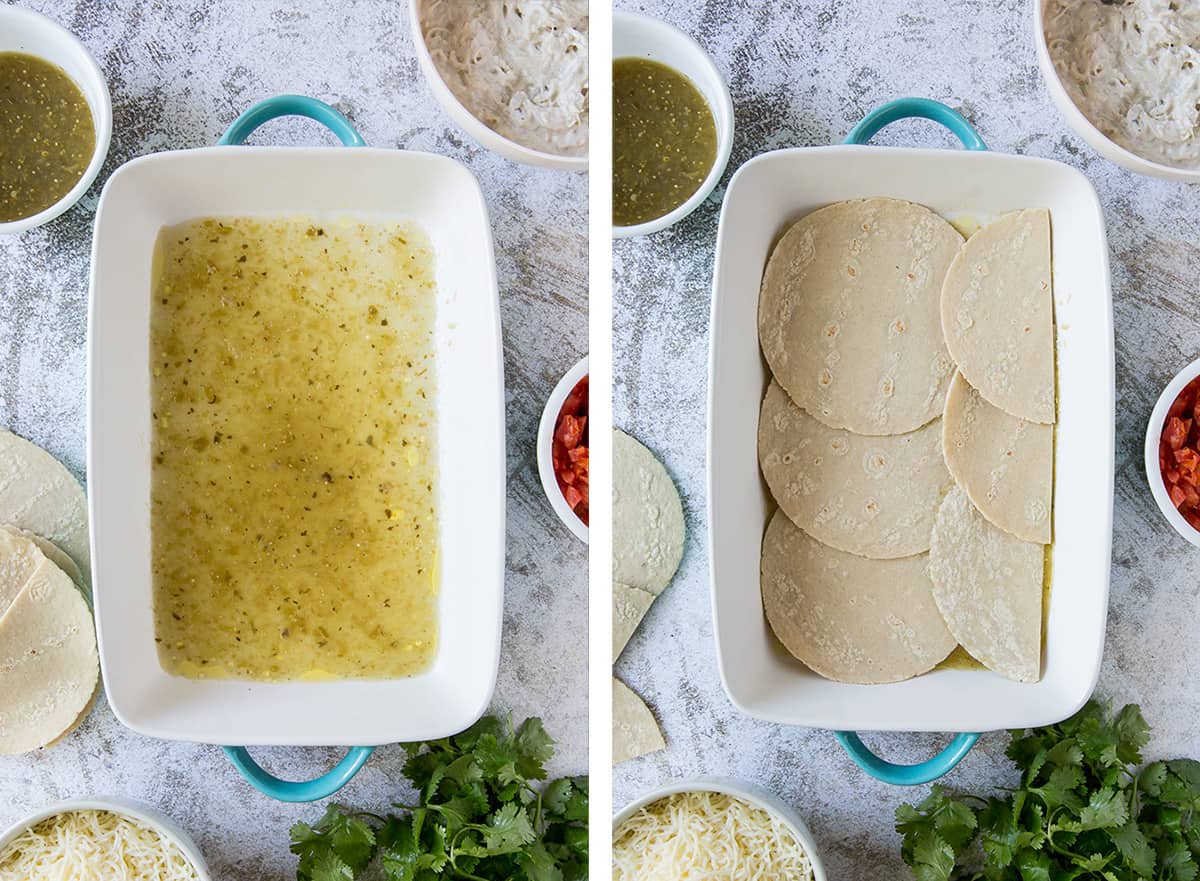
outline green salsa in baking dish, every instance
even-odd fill
[[[152,485],[151,490],[152,581],[157,649],[165,671],[191,678],[235,678],[261,681],[401,677],[420,673],[432,663],[437,643],[438,553],[435,427],[435,279],[432,246],[416,225],[294,218],[206,218],[163,230],[156,245],[151,310]]]
[[[87,170],[96,146],[96,131],[90,108],[79,87],[61,68],[37,57],[17,52],[0,52],[0,222],[10,222],[33,216],[55,204],[73,188]]]
[[[613,223],[618,226],[632,226],[660,218],[686,202],[702,185],[716,161],[717,139],[713,114],[703,95],[687,77],[664,64],[641,58],[619,58],[613,63]]]

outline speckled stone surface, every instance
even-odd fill
[[[1036,65],[1028,0],[881,0],[873,3],[648,1],[617,4],[669,19],[699,39],[728,78],[735,103],[737,132],[729,170],[722,184],[696,213],[670,230],[646,239],[614,243],[614,421],[657,451],[683,491],[689,537],[681,572],[653,607],[616,670],[649,701],[666,731],[668,750],[618,767],[613,792],[618,805],[669,778],[711,773],[754,780],[780,793],[809,820],[831,879],[906,878],[891,815],[899,801],[922,794],[879,784],[857,770],[828,732],[766,725],[737,714],[720,687],[714,655],[707,580],[705,501],[705,416],[710,280],[718,211],[728,174],[757,153],[775,148],[838,143],[864,114],[888,99],[909,95],[937,98],[963,110],[992,149],[1060,160],[1084,171],[1100,193],[1110,241],[1116,336],[1116,486],[1111,599],[1105,658],[1097,695],[1115,702],[1139,701],[1155,731],[1149,754],[1199,756],[1200,597],[1194,571],[1200,556],[1164,522],[1147,488],[1141,456],[1146,421],[1160,391],[1178,369],[1200,355],[1200,312],[1196,309],[1200,258],[1200,189],[1134,175],[1098,157],[1058,116]],[[1004,734],[989,734],[946,782],[974,791],[1010,784]],[[946,742],[945,736],[873,734],[864,739],[888,758],[911,763],[930,756]],[[894,124],[874,140],[882,144],[951,147],[951,138],[927,122]]]
[[[239,112],[258,99],[285,92],[309,94],[332,103],[350,117],[370,145],[434,151],[463,161],[479,178],[491,213],[501,294],[506,362],[509,493],[505,625],[500,674],[493,708],[517,719],[540,714],[560,745],[552,771],[577,774],[586,770],[587,550],[557,521],[542,492],[532,450],[544,399],[563,372],[587,350],[586,176],[516,165],[482,149],[455,128],[430,93],[412,52],[406,4],[395,0],[356,3],[239,1],[162,3],[131,0],[44,1],[31,4],[76,32],[101,61],[114,104],[114,141],[101,177],[81,205],[47,226],[19,237],[0,239],[0,423],[44,446],[83,478],[85,455],[85,338],[91,223],[102,182],[121,162],[155,151],[212,144]],[[319,817],[321,805],[291,806],[271,801],[244,784],[216,747],[164,742],[135,735],[120,725],[103,700],[81,729],[56,748],[25,757],[0,757],[0,827],[58,798],[116,794],[159,806],[196,837],[217,880],[285,878],[294,874],[286,831],[295,820]],[[376,810],[405,794],[398,787],[402,750],[385,746],[337,799]],[[315,776],[332,765],[337,753],[324,749],[257,750],[269,769],[284,776]],[[333,137],[306,120],[276,122],[253,138],[258,143],[333,144]]]

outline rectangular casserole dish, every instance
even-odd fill
[[[751,159],[732,177],[721,212],[714,269],[709,376],[708,453],[709,546],[714,627],[721,678],[730,699],[742,712],[771,722],[834,729],[977,732],[1049,724],[1069,716],[1089,698],[1099,674],[1105,629],[1111,543],[1114,407],[1112,311],[1103,216],[1094,189],[1081,173],[1056,161],[989,153],[963,120],[971,151],[842,146],[777,150]],[[921,203],[951,220],[972,219],[984,223],[1013,208],[1047,207],[1051,214],[1059,396],[1054,493],[1054,540],[1041,681],[1022,685],[985,670],[941,669],[897,684],[864,686],[824,680],[789,655],[775,639],[763,615],[759,586],[760,549],[765,525],[774,505],[759,472],[756,443],[759,408],[769,377],[758,343],[757,308],[761,276],[773,245],[792,222],[816,209],[839,200],[884,196]]]
[[[219,744],[370,745],[443,737],[471,725],[488,706],[497,674],[502,617],[505,527],[505,455],[503,361],[495,266],[486,207],[477,181],[465,167],[446,157],[392,149],[216,146],[144,156],[121,167],[106,184],[96,216],[89,315],[88,464],[97,627],[104,682],[113,711],[128,728],[159,738]],[[287,216],[291,214],[416,221],[429,236],[435,253],[437,287],[436,356],[440,592],[438,651],[429,670],[404,679],[269,683],[192,680],[170,676],[159,666],[152,615],[150,521],[150,377],[149,328],[152,254],[160,228],[201,216]],[[351,128],[342,140],[362,144]]]

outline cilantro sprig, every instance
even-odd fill
[[[403,814],[378,815],[333,803],[316,824],[298,823],[291,828],[291,851],[299,856],[297,881],[356,881],[368,877],[392,881],[582,881],[587,878],[588,840],[588,778],[562,777],[542,786],[554,744],[538,718],[529,718],[518,728],[487,716],[466,731],[449,738],[405,746],[408,756],[402,772],[418,793],[416,805],[394,804]]]
[[[1189,759],[1156,761],[1139,769],[1150,729],[1136,704],[1126,706],[1114,715],[1097,702],[1089,702],[1078,714],[1059,724],[1027,731],[1013,731],[1006,754],[1021,772],[1020,786],[1003,797],[956,794],[937,784],[919,805],[902,804],[896,811],[896,830],[903,835],[901,855],[918,881],[1133,881],[1196,881],[1200,866],[1200,763]]]

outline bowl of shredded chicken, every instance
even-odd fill
[[[1035,30],[1039,60],[1052,96],[1070,125],[1103,156],[1137,172],[1200,182],[1200,4],[1163,0],[1035,0]]]
[[[579,170],[588,167],[588,0],[410,0],[410,15],[419,62],[433,92],[448,114],[474,139],[487,148],[518,162]]]
[[[0,839],[0,878],[27,881],[185,881],[212,881],[199,851],[193,841],[168,818],[151,809],[123,801],[77,800],[55,804],[12,826]]]
[[[735,781],[706,779],[680,782],[653,791],[625,808],[614,817],[612,851],[613,881],[677,881],[688,877],[708,881],[826,881],[826,874],[817,855],[811,834],[800,817],[777,797],[757,787]]]

